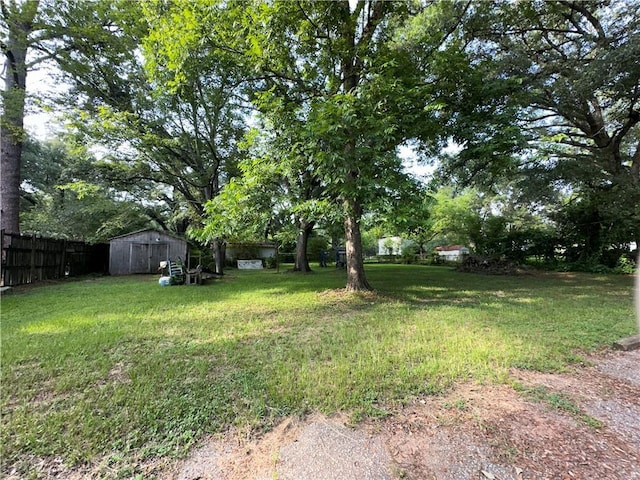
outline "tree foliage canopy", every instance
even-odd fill
[[[370,0],[324,2],[165,0],[84,2],[79,0],[22,2],[2,0],[3,48],[7,73],[3,95],[3,220],[18,186],[24,109],[24,83],[31,62],[55,61],[72,87],[64,100],[70,112],[70,123],[81,142],[100,145],[99,178],[74,179],[72,190],[86,194],[95,184],[128,193],[143,203],[167,204],[174,220],[162,222],[170,228],[196,227],[201,237],[219,246],[237,236],[298,238],[301,250],[314,227],[343,222],[347,257],[348,289],[369,289],[362,261],[361,221],[385,215],[387,228],[407,232],[423,244],[439,230],[439,222],[464,224],[470,242],[499,254],[508,241],[515,245],[531,212],[573,245],[580,259],[598,262],[612,246],[640,240],[640,63],[640,15],[632,2],[585,1],[397,2]],[[465,192],[459,199],[443,192],[427,195],[406,176],[398,147],[413,143],[423,156],[440,163],[440,184]],[[465,218],[464,209],[476,215],[473,225]],[[491,212],[499,202],[509,214]],[[454,153],[443,154],[444,146],[458,145]],[[304,254],[296,262],[304,271]]]
[[[597,259],[614,242],[640,241],[640,64],[634,60],[640,52],[640,15],[631,2],[546,2],[526,1],[487,3],[479,8],[474,22],[468,25],[469,33],[477,40],[469,45],[475,58],[482,62],[491,57],[494,70],[519,85],[517,95],[511,96],[519,105],[516,124],[526,140],[510,169],[496,169],[522,179],[519,188],[522,199],[543,201],[567,199],[558,205],[555,219],[573,218],[574,231],[582,231],[577,237],[582,257]],[[448,165],[450,171],[467,180],[472,180],[474,169],[486,170],[486,164],[462,155]]]

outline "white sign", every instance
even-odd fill
[[[263,267],[262,260],[256,259],[258,260],[237,260],[238,268],[239,269],[262,269]]]

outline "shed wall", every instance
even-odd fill
[[[186,262],[187,250],[187,244],[185,240],[172,237],[161,232],[150,230],[112,239],[110,243],[110,274],[115,275],[142,273],[157,273],[160,262],[164,260],[180,258]]]

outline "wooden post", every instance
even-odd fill
[[[4,249],[4,242],[5,230],[1,228],[0,233],[0,256],[1,254],[0,261],[0,286],[4,286],[5,282],[5,268],[3,267],[7,258]]]
[[[66,260],[67,240],[63,239],[62,249],[61,262],[60,268],[59,271],[59,278],[65,278],[66,276]]]
[[[31,247],[30,268],[30,278],[28,283],[34,283],[35,281],[35,249],[36,233],[32,234],[31,243]]]

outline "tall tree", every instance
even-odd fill
[[[107,45],[103,40],[112,30],[112,23],[105,15],[101,16],[93,12],[107,12],[115,2],[86,2],[82,0],[2,0],[0,6],[2,33],[0,44],[4,58],[4,88],[2,92],[1,140],[2,178],[0,182],[1,205],[2,211],[0,226],[8,231],[19,232],[20,171],[23,141],[25,137],[24,127],[27,75],[33,68],[48,62],[58,63],[63,69],[72,65],[68,60],[74,58],[79,46],[100,50]],[[103,65],[103,73],[115,70],[115,66]],[[75,63],[74,67],[82,69],[84,65]]]
[[[0,229],[19,234],[20,176],[20,169],[23,143],[25,135],[23,130],[26,98],[26,80],[29,67],[27,63],[27,53],[34,43],[33,34],[37,29],[36,25],[39,1],[18,2],[14,0],[3,0],[0,4],[2,17],[1,22],[3,33],[0,43],[4,57],[4,88],[2,92],[3,109],[0,121],[0,156],[1,160],[0,201]]]
[[[272,130],[275,134],[269,143],[267,152],[268,157],[262,160],[272,165],[276,165],[276,172],[279,176],[276,181],[270,180],[272,184],[277,183],[279,189],[283,194],[279,205],[274,205],[274,211],[280,210],[294,222],[296,249],[294,271],[306,273],[311,271],[307,253],[309,239],[317,223],[327,215],[329,207],[327,203],[324,186],[312,167],[315,148],[308,148],[310,138],[304,133],[308,130],[302,122],[292,120],[300,125],[298,129],[282,128],[274,125]],[[285,123],[289,128],[292,123]]]
[[[529,142],[518,168],[530,191],[545,193],[551,188],[571,192],[570,201],[557,207],[562,211],[563,222],[574,220],[573,232],[581,232],[579,242],[583,260],[597,261],[613,242],[640,241],[640,64],[634,60],[640,56],[640,14],[634,2],[592,1],[539,2],[535,1],[486,3],[479,11],[478,23],[471,25],[477,40],[473,45],[478,60],[491,55],[497,74],[514,79],[520,86],[519,100],[523,106],[520,123],[529,134]]]
[[[162,51],[152,47],[153,35],[148,36],[150,23],[158,36],[171,36],[174,27],[157,14],[164,7],[154,2],[101,1],[91,4],[93,8],[80,11],[74,10],[69,3],[61,6],[61,24],[67,23],[74,26],[63,39],[59,63],[71,88],[66,103],[75,106],[70,122],[81,141],[101,146],[106,153],[102,159],[103,173],[121,188],[140,192],[146,185],[148,198],[160,200],[172,206],[175,212],[174,229],[184,232],[187,226],[201,223],[205,203],[215,197],[221,188],[236,171],[240,152],[237,146],[245,131],[242,98],[238,91],[238,67],[222,58],[205,57],[197,51],[184,60],[186,67],[180,83],[174,81],[162,63]],[[217,269],[221,274],[223,266],[223,244],[215,239],[213,243]],[[82,24],[94,27],[79,28]]]
[[[308,241],[316,225],[324,225],[336,215],[334,203],[326,196],[324,186],[311,168],[314,149],[307,148],[306,127],[301,123],[298,131],[276,127],[265,129],[254,128],[246,143],[249,149],[249,157],[240,164],[242,176],[235,180],[231,187],[234,193],[230,195],[223,195],[209,206],[206,232],[213,237],[218,230],[222,236],[232,234],[236,227],[228,228],[234,223],[250,224],[256,217],[255,211],[261,211],[258,232],[281,243],[295,242],[296,248],[294,271],[306,273],[311,271],[308,256]],[[255,227],[247,225],[244,231],[255,239],[262,237],[252,232]],[[240,201],[237,193],[241,191],[244,198]],[[241,221],[231,220],[242,217]]]
[[[170,23],[159,24],[157,12],[165,7],[156,2],[141,3],[118,0],[87,2],[83,0],[33,1],[2,0],[2,20],[8,32],[2,43],[7,65],[6,88],[3,94],[2,149],[2,226],[18,232],[19,171],[26,72],[31,64],[47,60],[55,61],[72,88],[64,103],[73,107],[73,118],[78,133],[84,136],[84,141],[100,145],[111,154],[103,157],[103,170],[121,187],[139,191],[142,185],[149,185],[191,221],[200,221],[204,203],[212,198],[235,170],[238,154],[236,144],[244,132],[244,122],[238,109],[237,72],[235,64],[194,54],[187,61],[192,68],[179,89],[154,61],[154,50],[147,51],[149,79],[144,67],[142,38],[147,34],[149,22],[163,35],[173,31]],[[206,68],[206,74],[197,68],[201,61]],[[27,64],[29,48],[34,59]]]
[[[22,171],[21,231],[36,232],[42,235],[59,238],[78,239],[94,242],[104,241],[112,237],[151,225],[155,226],[151,219],[159,216],[148,200],[144,205],[136,202],[135,196],[115,190],[103,181],[94,157],[86,147],[74,145],[68,138],[56,138],[41,142],[27,138],[24,145]]]
[[[370,288],[364,272],[360,226],[363,209],[374,197],[388,172],[401,169],[395,149],[407,139],[420,135],[431,140],[439,129],[436,110],[423,108],[431,101],[432,82],[427,82],[410,52],[395,36],[415,13],[427,10],[432,13],[431,34],[421,36],[428,50],[435,55],[448,38],[439,31],[453,31],[466,10],[466,6],[447,2],[417,6],[409,2],[359,1],[353,4],[345,0],[336,2],[227,2],[223,13],[220,6],[196,5],[184,16],[200,26],[188,28],[186,32],[195,34],[175,46],[173,58],[180,59],[191,42],[193,48],[208,45],[211,50],[227,52],[254,70],[254,104],[269,118],[274,117],[274,106],[292,109],[296,118],[308,128],[309,169],[318,177],[330,198],[341,206],[343,212],[347,255],[347,288],[353,291]],[[298,128],[295,121],[285,127]],[[182,63],[175,62],[178,72]],[[223,25],[231,27],[224,32]]]

